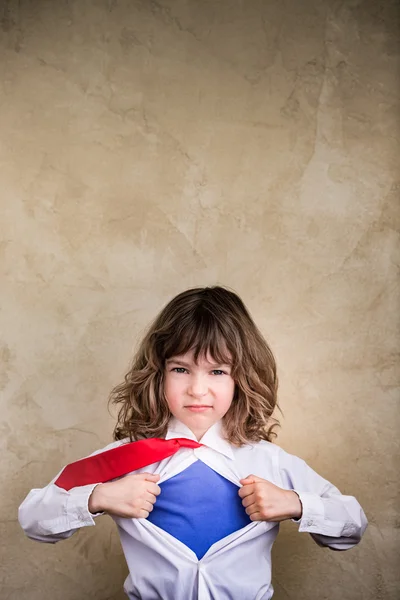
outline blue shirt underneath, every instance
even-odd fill
[[[248,525],[251,521],[245,511],[238,493],[239,487],[217,473],[198,459],[194,464],[175,476],[160,484],[161,493],[157,498],[153,509],[147,520],[172,535],[192,550],[200,560],[213,544],[234,532]]]

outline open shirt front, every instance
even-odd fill
[[[279,529],[277,523],[258,521],[233,525],[233,531],[211,543],[201,558],[185,543],[147,519],[128,519],[113,517],[116,522],[129,569],[129,575],[125,583],[125,590],[130,600],[269,600],[274,592],[271,583],[271,549]],[[346,550],[358,543],[367,525],[364,512],[354,497],[342,495],[337,488],[321,477],[301,459],[287,453],[274,444],[263,441],[238,448],[229,444],[224,437],[220,421],[209,429],[201,440],[202,446],[194,449],[182,448],[173,456],[136,471],[160,474],[160,488],[174,477],[189,470],[198,461],[228,482],[240,489],[240,480],[252,474],[267,480],[282,488],[295,490],[299,495],[303,509],[302,518],[297,522],[300,532],[309,532],[319,544],[339,550]],[[55,485],[57,477],[44,488],[31,490],[19,509],[19,521],[26,534],[33,539],[44,542],[55,542],[69,537],[82,527],[94,525],[96,516],[88,511],[89,497],[97,483],[74,488],[67,491]],[[195,439],[193,433],[179,421],[171,419],[166,439],[181,437]],[[121,440],[95,453],[106,451],[130,440]]]

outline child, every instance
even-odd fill
[[[367,525],[364,512],[354,497],[341,495],[338,489],[318,475],[302,460],[285,452],[271,442],[275,421],[271,417],[277,402],[276,366],[272,353],[239,297],[223,287],[189,289],[175,297],[161,312],[149,329],[122,384],[113,389],[112,400],[121,406],[114,435],[117,441],[88,458],[68,466],[45,488],[32,490],[19,508],[19,520],[28,537],[43,542],[55,542],[69,537],[81,527],[93,525],[100,514],[109,514],[117,525],[129,572],[124,589],[130,600],[266,600],[272,598],[271,571],[271,549],[281,521],[292,518],[299,526],[299,531],[310,533],[318,544],[345,551],[358,543]]]

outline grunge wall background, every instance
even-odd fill
[[[141,0],[15,0],[1,3],[0,71],[1,333],[1,456],[0,595],[3,600],[123,600],[122,585],[126,570],[116,533],[107,517],[60,545],[41,545],[25,539],[16,520],[16,509],[31,487],[42,487],[65,464],[110,442],[113,423],[106,406],[109,391],[122,377],[136,342],[147,323],[170,297],[189,286],[221,283],[232,287],[242,296],[277,355],[281,383],[280,400],[285,416],[278,444],[299,455],[344,492],[357,495],[371,522],[361,546],[345,554],[321,550],[292,523],[285,523],[274,551],[274,582],[277,600],[395,600],[398,596],[398,407],[399,296],[397,275],[400,214],[398,199],[399,81],[398,13],[393,0],[256,0],[240,1]]]

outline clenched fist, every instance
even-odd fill
[[[88,509],[92,513],[105,512],[112,515],[125,518],[147,518],[152,510],[157,497],[160,493],[160,487],[156,484],[161,475],[146,473],[141,473],[127,476],[119,480],[97,485],[94,489],[89,499]]]
[[[246,510],[245,511],[252,521],[268,521],[277,522],[293,518],[297,519],[301,517],[302,513],[302,506],[298,496],[293,490],[285,490],[275,485],[268,481],[253,475],[250,475],[244,479],[240,480],[242,486],[239,490],[239,495],[242,499],[242,503]]]

